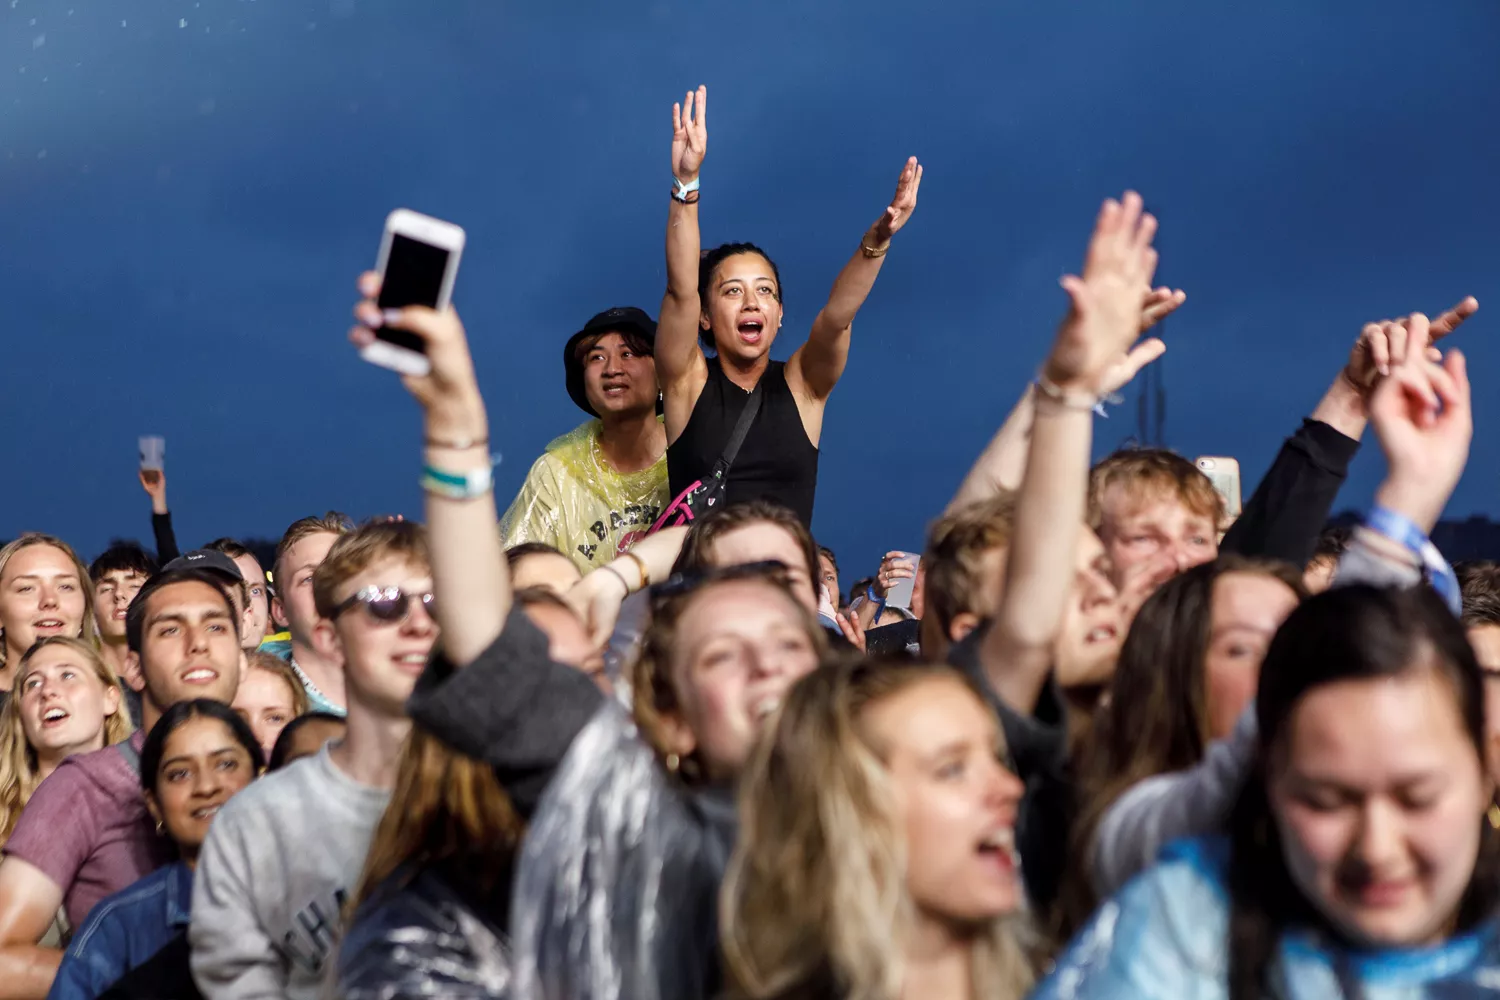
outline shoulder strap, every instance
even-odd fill
[[[732,465],[757,414],[761,403],[761,384],[763,378],[757,384],[738,419],[719,461],[719,465],[727,472]]]
[[[141,765],[140,755],[129,738],[114,745],[116,749],[131,771],[139,777]]]

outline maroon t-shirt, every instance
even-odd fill
[[[63,889],[65,910],[70,924],[76,929],[99,900],[123,889],[171,860],[175,853],[169,838],[157,835],[144,802],[137,764],[145,735],[138,731],[128,740],[135,753],[124,753],[119,745],[66,759],[37,789],[22,812],[14,832],[4,846],[4,852],[36,867]]]

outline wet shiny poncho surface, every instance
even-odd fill
[[[717,894],[732,845],[735,824],[733,804],[727,791],[689,789],[663,767],[622,705],[608,701],[577,738],[539,806],[525,841],[513,903],[514,998],[525,1000],[697,1000],[718,992]]]

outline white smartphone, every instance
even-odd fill
[[[1211,481],[1215,489],[1225,500],[1227,518],[1231,521],[1242,513],[1242,492],[1239,463],[1235,458],[1219,456],[1204,456],[1197,459],[1195,464]]]
[[[462,227],[405,209],[397,209],[387,217],[376,270],[382,275],[382,285],[377,304],[380,309],[397,309],[412,305],[426,306],[441,311],[448,307],[466,237]],[[374,331],[377,338],[360,352],[364,360],[400,373],[419,376],[429,374],[430,364],[420,337],[406,331],[381,328]]]
[[[915,584],[915,575],[920,566],[921,558],[919,553],[903,552],[903,558],[911,564],[913,571],[913,576],[899,579],[887,594],[886,601],[887,606],[910,610]]]

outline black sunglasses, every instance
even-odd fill
[[[742,579],[766,579],[785,584],[788,580],[789,570],[785,563],[774,560],[769,560],[722,567],[710,567],[676,574],[649,588],[652,600],[681,596],[709,583]]]
[[[433,615],[435,598],[431,592],[420,594],[410,594],[397,587],[383,587],[372,585],[361,590],[338,605],[334,610],[332,618],[336,619],[357,604],[362,604],[371,620],[384,624],[398,623],[406,619],[410,610],[410,601],[414,598],[420,599],[429,617]]]

